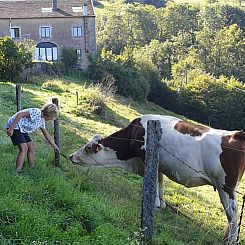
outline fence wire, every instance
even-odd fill
[[[167,200],[162,200],[159,196],[158,194],[157,196],[160,200],[165,202],[168,207],[178,215],[180,215],[186,218],[187,219],[196,226],[202,229],[206,229],[203,227],[206,225],[202,225],[199,223],[193,218],[189,215],[180,210],[180,208],[174,206],[169,202],[165,201]],[[95,159],[89,155],[88,155],[91,159],[114,175],[116,175],[125,178],[125,175],[122,174],[114,170],[113,169],[106,166]],[[218,237],[212,233],[212,229],[211,229],[206,232],[206,236],[208,234],[217,240],[221,243],[223,240]],[[210,216],[207,217],[210,219]],[[224,211],[223,209],[223,213],[224,215]],[[163,225],[165,225],[164,223]]]
[[[199,224],[195,219],[184,213],[178,208],[175,207],[165,200],[160,201],[164,201],[171,209],[172,210],[178,214],[180,214],[186,218],[200,228],[200,226],[203,230],[203,225]],[[233,188],[229,187],[220,180],[213,178],[213,180],[215,180],[227,188],[230,189],[238,194],[243,196],[243,202],[241,210],[239,222],[238,227],[239,228],[238,232],[240,233],[240,231],[242,224],[242,220],[243,212],[244,208],[245,194],[242,193]],[[183,161],[172,153],[170,152],[161,145],[159,143],[159,146],[169,154],[170,154],[175,158],[182,164],[189,168],[193,171],[199,174],[202,174],[210,178],[210,176],[207,176],[204,172],[195,169],[188,164]],[[125,177],[124,175],[120,174],[117,172],[101,163],[88,154],[89,157],[99,165],[103,167],[114,174],[119,175]],[[124,140],[129,141],[133,140],[138,142],[145,143],[145,141],[143,140],[139,140],[131,138],[125,138],[112,136],[108,136],[107,138],[111,138],[115,140],[121,141]],[[222,242],[222,240],[218,237],[211,233],[211,229],[205,234],[209,234],[220,242]],[[241,150],[236,148],[226,147],[228,146],[224,147],[222,144],[222,147],[241,152],[245,153]],[[130,124],[132,126],[145,128],[143,126],[132,124]],[[160,199],[159,195],[156,196]],[[223,209],[223,213],[225,212]],[[239,238],[239,233],[238,236]]]
[[[165,200],[161,200],[166,202],[168,206],[178,214],[182,215],[199,227],[203,228],[203,226],[201,225],[188,215],[179,210],[180,209],[173,206]],[[231,189],[238,194],[243,196],[243,201],[239,223],[239,232],[240,234],[240,229],[242,225],[242,218],[244,207],[245,195],[227,186],[219,180],[215,180],[221,183],[224,187]],[[202,172],[202,171],[194,169],[186,163],[177,157],[172,153],[168,151],[161,145],[160,146],[161,148],[170,154],[177,159],[181,163],[187,167],[191,169],[197,173],[206,174]],[[125,140],[129,141],[133,140],[138,142],[145,143],[144,141],[135,139],[123,138],[119,138],[111,136],[107,136],[116,140]],[[113,169],[107,167],[101,163],[94,159],[93,160],[95,161],[100,165],[102,166],[112,173],[117,175],[119,174],[117,171],[113,171]],[[238,149],[225,146],[222,145],[222,147],[237,151],[242,152],[244,153],[245,151]],[[100,116],[101,117],[107,120],[118,122],[119,121],[112,118]],[[211,231],[207,231],[207,235],[208,233],[221,242],[221,241],[218,237],[209,232]],[[89,133],[95,133],[87,128],[82,128],[82,130],[86,131]],[[71,124],[73,124],[71,122],[62,118],[61,121],[65,121]],[[142,126],[131,124],[133,126],[138,127],[142,127]],[[62,155],[67,161],[67,158],[63,153]],[[1,91],[4,92],[9,93],[9,91]],[[122,176],[125,177],[124,175],[120,174]]]

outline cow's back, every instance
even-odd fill
[[[171,116],[151,115],[145,115],[141,117],[141,123],[146,128],[147,120],[160,120],[162,131],[162,136],[160,142],[160,171],[173,180],[188,187],[204,185],[205,184],[213,184],[213,178],[217,178],[223,181],[225,176],[225,172],[222,168],[220,160],[220,156],[222,152],[221,144],[222,140],[221,141],[222,136],[230,134],[231,132],[222,130],[218,130],[203,126],[182,121],[182,120]],[[145,134],[145,141],[147,136]]]

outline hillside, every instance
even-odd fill
[[[54,154],[52,149],[46,142],[39,131],[32,136],[37,145],[36,160],[35,168],[30,168],[26,162],[22,173],[17,175],[14,168],[17,150],[11,143],[4,130],[1,130],[0,135],[1,154],[0,163],[1,169],[0,174],[1,194],[0,205],[0,244],[63,244],[134,245],[139,244],[140,228],[142,178],[119,170],[95,169],[73,166],[64,156],[60,168],[54,167]],[[95,134],[108,135],[126,125],[134,118],[141,114],[153,113],[164,114],[171,113],[150,103],[136,103],[131,100],[116,96],[106,99],[98,88],[83,77],[79,79],[68,77],[60,79],[53,79],[44,77],[23,85],[23,107],[40,107],[52,97],[56,97],[60,100],[61,114],[60,118],[62,153],[66,157],[76,150]],[[172,244],[176,245],[185,244],[220,244],[226,225],[226,218],[219,201],[218,194],[210,187],[194,188],[189,190],[166,179],[166,201],[175,206],[194,220],[188,219],[184,216],[174,213],[169,207],[164,211],[156,213],[155,235],[152,244]],[[0,125],[3,129],[7,120],[16,111],[15,92],[15,83],[0,83]],[[103,117],[92,112],[91,101],[98,99],[98,93],[105,99],[106,111]],[[245,231],[243,226],[240,233],[241,241],[245,243]],[[50,133],[54,132],[52,123],[49,122],[47,127]],[[240,184],[240,190],[244,193],[245,181]],[[240,212],[242,197],[238,195]],[[76,92],[79,96],[78,106]]]

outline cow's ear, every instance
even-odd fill
[[[102,139],[101,135],[97,134],[98,135],[94,135],[92,140],[96,142],[98,142]]]

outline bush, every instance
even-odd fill
[[[0,79],[4,80],[15,81],[13,80],[19,79],[21,72],[26,68],[28,68],[32,66],[32,52],[28,51],[24,44],[20,43],[19,44],[15,44],[13,40],[8,36],[7,36],[3,38],[0,38]]]
[[[78,56],[76,52],[76,49],[72,48],[64,48],[62,51],[62,61],[64,64],[66,74],[67,73],[71,72],[71,70],[72,70],[77,66],[78,60]]]
[[[214,127],[229,129],[238,129],[245,128],[245,111],[244,107],[245,103],[245,92],[244,94],[245,85],[232,78],[221,77],[218,79],[208,75],[204,74],[196,77],[189,82],[180,90],[179,95],[179,102],[181,106],[181,110],[183,114],[194,119],[204,123],[209,124]]]
[[[115,80],[115,85],[117,89],[117,93],[121,95],[126,97],[130,97],[135,100],[146,100],[149,92],[149,85],[145,78],[141,74],[133,65],[126,62],[106,60],[102,60],[102,58],[97,56],[98,57],[90,57],[90,65],[88,68],[88,76],[92,79],[96,81],[101,81],[105,74],[110,74]]]

